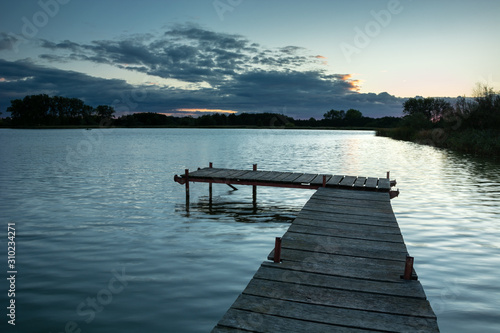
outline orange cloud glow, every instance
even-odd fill
[[[347,82],[350,86],[349,90],[354,91],[360,91],[360,86],[362,82],[362,80],[356,79],[352,79],[352,74],[343,74],[345,75],[341,75],[340,77],[342,80]]]
[[[233,114],[237,113],[237,111],[229,110],[216,109],[196,108],[178,108],[180,109],[175,109],[171,112],[162,112],[161,114],[169,116],[180,116],[178,115],[187,116],[199,116],[201,112],[202,113],[216,113]]]
[[[237,111],[229,110],[215,109],[197,108],[182,108],[178,109],[175,109],[175,111],[182,112],[202,112],[221,113],[229,113],[229,114],[233,113],[237,113]]]
[[[328,65],[328,61],[326,59],[328,59],[327,57],[320,55],[315,56],[316,59],[325,59],[325,60],[322,61],[321,64],[326,66]]]

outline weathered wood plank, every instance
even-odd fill
[[[339,184],[339,186],[346,187],[352,187],[357,177],[355,176],[345,176]]]
[[[211,173],[207,176],[204,177],[213,178],[227,178],[227,179],[231,178],[235,178],[237,175],[242,174],[241,170],[236,170],[227,169],[223,170],[220,170],[213,173]],[[245,173],[248,172],[247,170]]]
[[[328,174],[318,174],[310,183],[313,185],[322,185],[323,183],[323,176],[326,176],[326,182],[327,182],[331,179],[332,175]]]
[[[344,177],[343,175],[335,175],[331,177],[327,183],[327,186],[338,186],[340,182]]]
[[[283,174],[273,179],[273,181],[278,182],[283,182],[283,180],[287,178],[288,177],[289,177],[295,173],[289,172],[283,172]]]
[[[302,173],[291,173],[290,175],[286,177],[281,180],[283,182],[292,182],[296,179],[302,175],[304,174]]]
[[[241,177],[244,177],[244,175],[250,172],[252,172],[252,170],[237,170],[240,171],[232,175],[232,177],[234,180],[238,180],[240,176]]]
[[[272,171],[271,172],[265,175],[262,175],[259,179],[259,180],[264,181],[271,181],[281,176],[283,176],[284,172],[280,172]]]
[[[402,235],[393,231],[394,233],[380,232],[376,229],[386,229],[384,228],[376,228],[372,227],[360,228],[345,228],[345,225],[337,226],[339,225],[332,225],[328,227],[321,226],[321,227],[300,224],[294,221],[287,232],[291,232],[311,235],[332,236],[351,238],[383,241],[404,243]]]
[[[308,251],[286,249],[282,254],[283,261],[279,264],[268,262],[262,263],[262,267],[279,271],[272,271],[262,270],[257,276],[263,277],[270,274],[277,274],[276,278],[267,278],[278,281],[286,278],[291,282],[349,290],[353,290],[426,299],[421,284],[416,280],[407,281],[400,278],[405,266],[404,261],[394,261],[378,259],[316,253]]]
[[[405,260],[407,254],[407,250],[404,243],[399,243],[348,238],[330,236],[326,236],[291,233],[286,233],[282,238],[282,248],[287,248],[303,250],[312,250],[316,252],[330,253],[335,254],[340,254],[340,251],[344,251],[343,254],[348,254],[350,250],[353,255],[358,256],[396,260],[396,259]]]
[[[296,241],[294,242],[283,242],[282,247],[282,256],[286,258],[285,249],[299,250],[304,251],[311,251],[317,253],[319,257],[325,254],[340,255],[358,257],[376,259],[381,259],[397,261],[405,261],[407,252],[398,251],[391,251],[365,247],[359,248],[353,245],[349,242],[339,242],[335,244],[319,244],[315,242]]]
[[[388,193],[384,192],[360,191],[347,191],[341,188],[328,188],[328,185],[327,188],[319,188],[314,194],[314,196],[320,196],[350,198],[362,198],[368,201],[386,201],[390,202],[390,198]]]
[[[317,177],[317,174],[310,174],[306,173],[304,174],[303,174],[299,177],[292,181],[292,183],[299,183],[297,184],[304,183],[310,183],[313,179]]]
[[[293,283],[278,282],[260,279],[252,279],[242,294],[275,298],[285,300],[352,309],[402,315],[435,318],[435,314],[432,311],[427,300],[412,298],[368,293],[355,291],[350,291],[305,285]]]
[[[389,221],[397,222],[393,214],[389,213],[378,212],[359,209],[360,208],[345,206],[334,206],[336,205],[327,206],[316,203],[312,201],[306,203],[303,209],[304,210],[320,212],[331,213],[336,213],[343,214],[347,216],[353,216],[353,218],[358,218],[354,216],[358,216],[360,218],[364,216],[369,217],[383,219]]]
[[[206,177],[213,173],[223,170],[227,170],[229,169],[217,168],[210,168],[206,167],[208,168],[203,168],[198,170],[190,171],[189,174],[190,176],[195,177]]]
[[[366,330],[319,323],[311,321],[288,318],[261,313],[230,308],[221,320],[218,325],[224,327],[228,327],[235,328],[252,332],[267,333],[301,333],[305,332],[326,333],[337,332],[344,333],[366,333]]]
[[[341,325],[347,327],[357,327],[369,330],[379,330],[389,332],[422,332],[422,327],[433,328],[428,331],[438,331],[435,321],[424,318],[378,313],[367,311],[348,309],[318,305],[286,301],[272,298],[248,295],[241,295],[236,301],[233,306],[234,308],[249,311],[255,313],[267,313],[275,316],[314,321],[320,323]],[[313,333],[313,331],[307,330],[309,332]]]
[[[317,192],[313,194],[312,198],[316,198],[324,200],[328,200],[332,201],[337,200],[348,200],[352,201],[356,200],[370,205],[375,204],[381,205],[383,202],[386,206],[390,206],[390,197],[387,192],[363,191],[349,191],[344,189],[340,189],[326,188],[328,190],[334,190],[337,192],[333,194],[324,193],[326,192],[320,190],[326,189],[321,187],[322,188],[318,188]]]
[[[325,228],[330,228],[351,231],[358,231],[362,233],[378,235],[384,233],[396,235],[401,235],[401,233],[398,225],[396,224],[379,223],[377,220],[373,221],[362,221],[362,223],[353,223],[351,218],[343,221],[338,218],[334,218],[330,219],[326,218],[322,218],[322,215],[317,216],[307,215],[300,215],[293,221],[292,225],[299,225],[308,226],[316,229]]]
[[[395,219],[389,220],[382,218],[375,217],[371,216],[362,216],[362,217],[354,215],[347,215],[341,212],[321,212],[310,210],[303,209],[297,216],[297,218],[315,219],[320,220],[327,222],[336,222],[349,223],[359,225],[367,225],[399,228],[399,227]]]
[[[371,207],[362,209],[358,206],[346,205],[322,205],[316,201],[311,200],[307,203],[307,207],[303,206],[308,210],[311,210],[319,212],[334,213],[339,213],[343,214],[347,216],[368,216],[375,217],[383,219],[391,220],[395,220],[393,213],[387,209],[380,209],[377,207]]]
[[[273,171],[252,171],[240,177],[239,176],[240,180],[253,180],[257,181],[259,180],[266,175],[271,173]]]
[[[254,332],[256,331],[251,331],[239,329],[232,327],[217,326],[212,329],[211,333],[245,333]]]
[[[279,264],[268,262],[264,262],[257,272],[255,277],[269,280],[294,283],[338,289],[367,292],[379,294],[425,299],[426,296],[420,283],[416,280],[405,281],[399,277],[404,269],[404,263],[372,259],[343,256],[333,256],[326,258],[324,261],[321,257],[318,261],[309,260],[299,261],[286,260]],[[324,269],[323,265],[327,265],[327,272]],[[295,256],[300,257],[299,252]]]
[[[377,187],[378,179],[379,178],[368,177],[365,183],[365,187],[368,188],[375,189]]]
[[[356,209],[360,209],[361,207],[364,211],[371,212],[369,211],[385,213],[394,214],[391,206],[389,202],[378,201],[376,202],[372,202],[369,204],[365,201],[358,199],[331,198],[319,197],[311,197],[309,201],[313,204],[317,204],[322,205],[326,207],[334,206],[335,207],[350,207]]]
[[[354,185],[354,187],[359,188],[363,188],[365,186],[365,182],[367,178],[365,177],[359,177],[355,180]]]
[[[380,178],[378,182],[378,188],[381,189],[386,190],[390,190],[391,186],[390,185],[390,181],[391,180],[387,179]]]

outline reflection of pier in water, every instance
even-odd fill
[[[231,216],[236,222],[247,223],[290,223],[294,220],[300,209],[295,207],[288,208],[274,204],[266,203],[262,203],[237,200],[228,200],[223,196],[216,196],[211,199],[210,196],[200,196],[197,202],[190,203],[190,212],[197,211],[202,212],[208,215],[225,216]],[[185,209],[184,204],[178,209]]]
[[[208,203],[201,201],[199,205],[213,211],[212,183],[240,184],[253,186],[253,213],[257,212],[256,199],[256,186],[269,186],[317,189],[298,214],[283,237],[277,237],[275,248],[269,255],[269,262],[264,262],[241,294],[211,332],[350,332],[373,331],[398,332],[439,332],[435,315],[413,268],[413,257],[409,256],[390,202],[400,191],[390,191],[395,182],[388,179],[329,175],[257,171],[255,166],[253,171],[207,168],[175,177],[175,181],[186,185],[186,210],[189,210],[189,182],[209,182],[209,194]],[[225,211],[225,204],[218,207]]]

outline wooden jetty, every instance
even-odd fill
[[[275,248],[263,263],[245,289],[211,332],[365,332],[369,331],[390,332],[439,332],[436,317],[413,268],[413,259],[409,255],[389,200],[396,195],[390,189],[395,183],[386,179],[327,175],[301,174],[265,172],[247,174],[240,170],[205,168],[175,179],[186,186],[191,181],[211,182],[250,185],[300,187],[317,189],[283,236],[276,238]],[[365,179],[361,187],[361,181],[356,185],[358,178]]]

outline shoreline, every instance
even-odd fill
[[[395,140],[399,140],[417,143],[417,144],[433,146],[439,148],[449,149],[454,152],[468,154],[477,157],[487,157],[496,160],[500,160],[500,133],[492,129],[485,129],[481,130],[475,129],[470,129],[459,131],[452,131],[441,128],[437,128],[430,130],[413,130],[409,128],[400,128],[376,129],[376,136],[387,137]]]
[[[161,125],[139,126],[101,126],[97,125],[91,126],[67,125],[69,126],[3,126],[5,127],[0,126],[0,129],[4,128],[7,129],[37,129],[41,130],[48,129],[95,129],[118,128],[128,128],[132,129],[137,128],[160,129],[178,128],[189,129],[194,129],[198,128],[203,129],[279,129],[302,130],[357,130],[376,131],[380,128],[370,127],[321,127],[303,126],[305,127],[293,126],[278,126],[274,127],[268,126],[236,126],[224,125],[216,126],[218,125],[204,126],[165,126]]]

